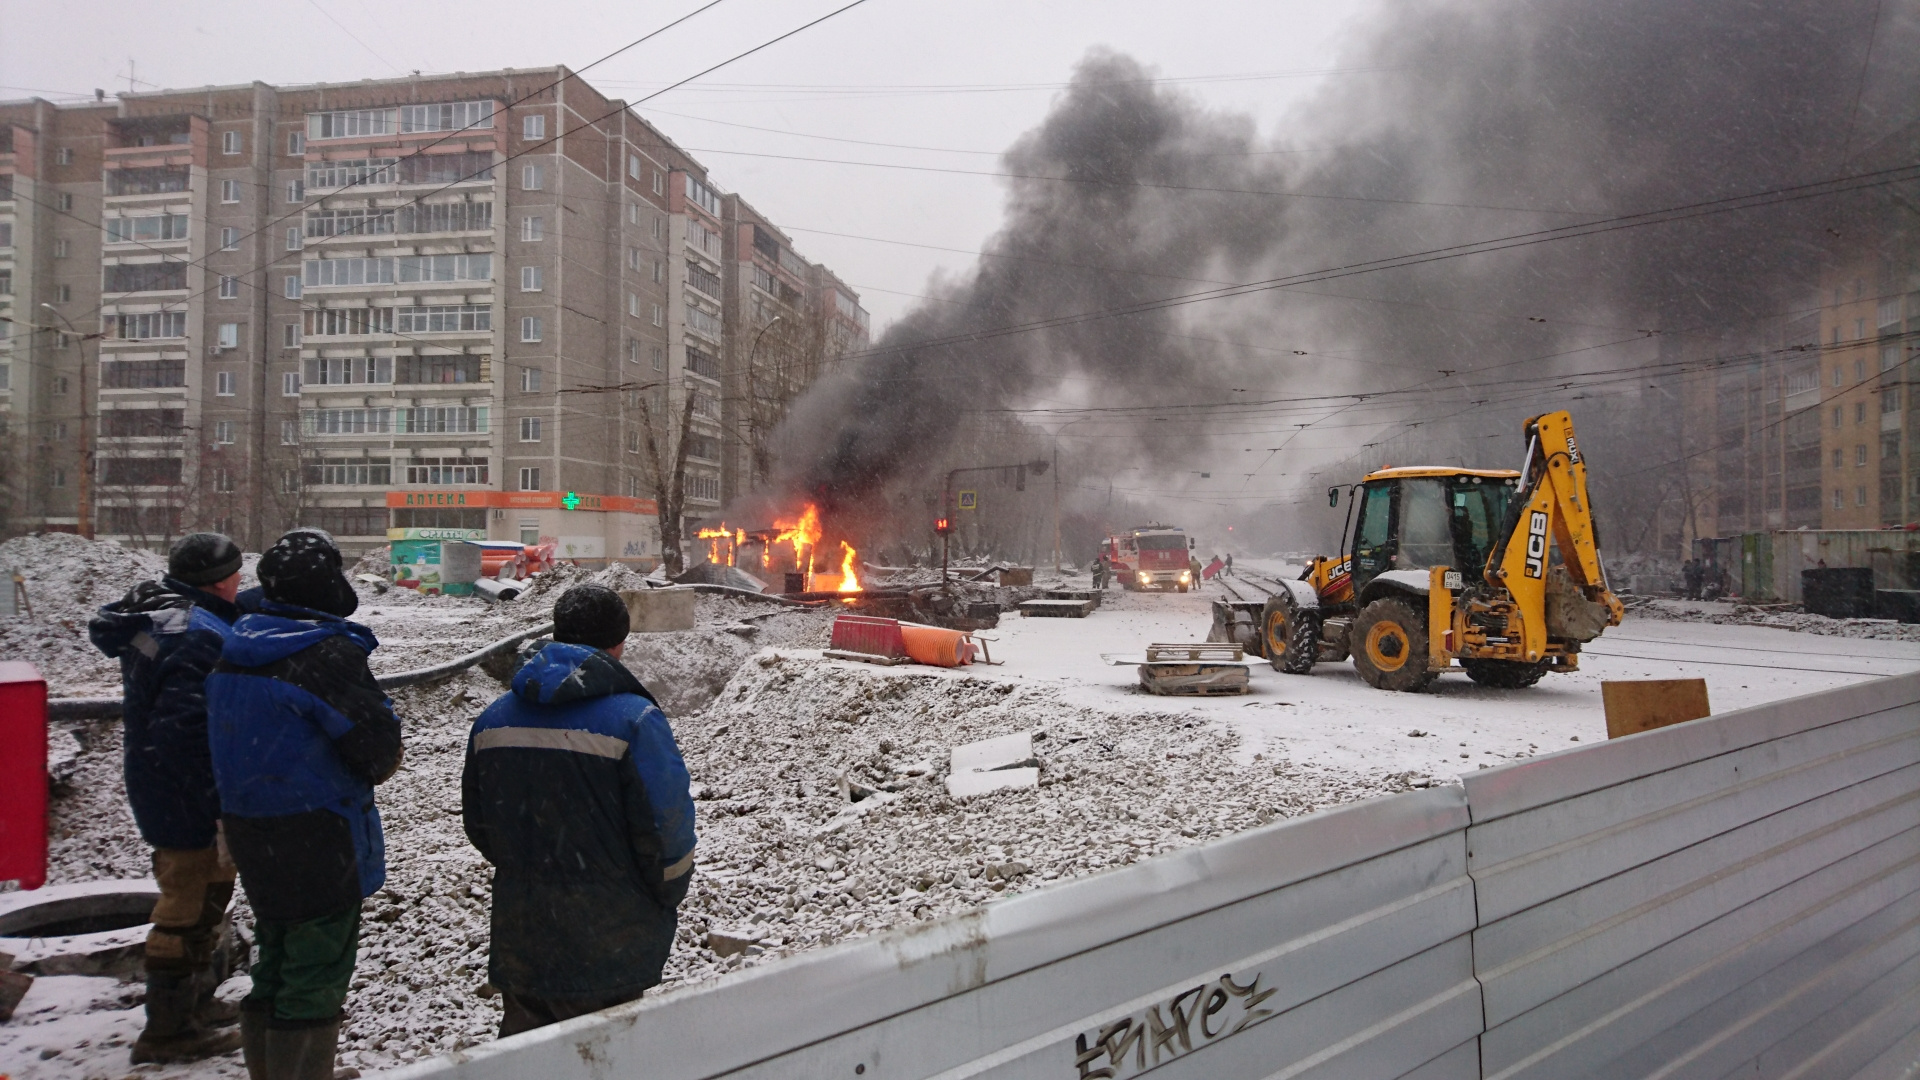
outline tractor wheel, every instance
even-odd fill
[[[1318,649],[1317,643],[1318,625],[1312,614],[1301,611],[1290,592],[1282,590],[1269,598],[1262,611],[1262,642],[1271,665],[1275,671],[1291,674],[1308,674],[1314,665]]]
[[[1548,671],[1551,665],[1545,661],[1534,663],[1485,659],[1462,659],[1461,663],[1466,673],[1474,682],[1487,687],[1502,689],[1519,689],[1534,686]]]
[[[1350,636],[1354,666],[1366,682],[1378,689],[1411,692],[1423,691],[1439,674],[1430,669],[1425,614],[1400,597],[1386,597],[1370,603],[1355,620]]]

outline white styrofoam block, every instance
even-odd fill
[[[1013,734],[961,745],[952,750],[950,772],[956,774],[1000,769],[1031,759],[1033,755],[1031,732],[1020,732]]]
[[[948,776],[946,784],[949,795],[957,800],[997,790],[1021,788],[1037,788],[1040,771],[1032,766],[984,771],[954,772]]]

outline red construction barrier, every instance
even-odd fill
[[[17,882],[19,889],[37,889],[45,883],[47,862],[47,693],[45,681],[33,665],[22,662],[0,662],[0,883]]]
[[[893,658],[904,657],[908,655],[902,636],[901,625],[897,620],[840,613],[835,619],[831,629],[830,648],[837,650]]]

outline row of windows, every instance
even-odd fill
[[[307,188],[334,188],[372,185],[445,184],[491,179],[493,172],[493,154],[484,152],[459,152],[444,154],[421,154],[404,157],[387,157],[308,162],[305,184]]]
[[[316,140],[460,130],[491,126],[495,103],[488,100],[464,102],[352,110],[340,110],[307,114],[307,139]]]
[[[300,430],[307,435],[411,434],[486,434],[489,430],[489,408],[485,406],[424,406],[426,407],[309,409],[301,411]]]
[[[367,258],[361,257],[308,260],[303,263],[304,285],[314,287],[398,283],[421,283],[471,281],[489,281],[491,277],[491,256],[486,254],[449,254]]]
[[[306,385],[324,386],[378,384],[422,385],[478,383],[482,381],[482,357],[474,355],[437,355],[433,356],[371,357],[308,357],[303,362],[301,375]]]
[[[373,235],[401,235],[421,233],[489,231],[492,227],[492,202],[484,201],[416,204],[393,208],[363,208],[308,211],[305,216],[305,236],[310,237]]]

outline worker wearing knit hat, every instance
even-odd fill
[[[264,595],[270,601],[320,612],[345,619],[357,610],[358,597],[342,571],[342,557],[330,534],[317,528],[300,528],[286,533],[263,554],[257,569]]]
[[[239,572],[242,561],[241,549],[229,538],[219,533],[195,532],[182,537],[172,546],[168,559],[168,576],[199,589],[220,583]]]

